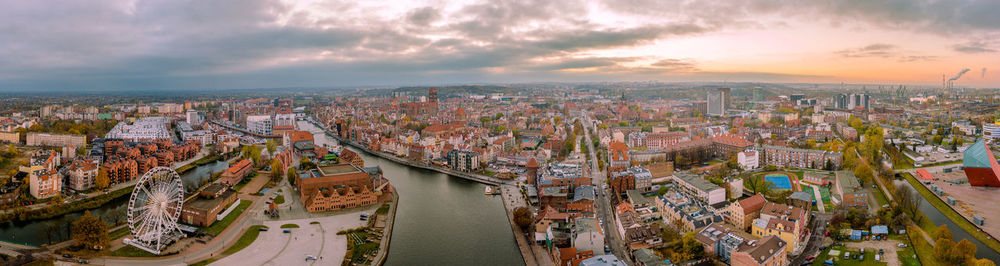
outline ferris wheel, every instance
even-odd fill
[[[144,174],[138,181],[131,195],[127,209],[128,225],[133,238],[125,239],[123,242],[158,255],[164,248],[181,235],[177,225],[178,218],[180,217],[184,200],[183,195],[183,185],[178,174],[170,168],[164,167],[157,167]]]

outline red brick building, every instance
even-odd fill
[[[229,185],[235,185],[239,183],[244,177],[250,174],[253,170],[253,165],[251,160],[244,159],[234,164],[223,173],[219,181]]]

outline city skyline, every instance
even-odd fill
[[[244,2],[113,1],[98,3],[60,2],[17,2],[0,11],[0,32],[9,37],[0,42],[0,90],[43,89],[163,89],[382,86],[467,83],[632,81],[653,80],[669,82],[709,81],[902,84],[937,86],[963,69],[971,69],[955,82],[956,87],[1000,87],[1000,78],[988,70],[997,68],[1000,20],[989,12],[1000,7],[1000,3],[977,1],[938,2],[934,1],[799,3],[775,1],[690,1],[678,4],[663,4],[653,1],[619,2],[613,1],[477,2],[473,1],[373,2],[301,1],[260,1]]]

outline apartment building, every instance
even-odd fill
[[[42,146],[59,147],[70,146],[81,147],[86,146],[86,137],[83,135],[59,134],[47,133],[42,133],[28,132],[26,139],[26,146]]]
[[[793,148],[781,146],[763,145],[763,156],[762,163],[765,165],[773,165],[783,167],[822,169],[829,163],[835,168],[839,167],[841,163],[841,153],[837,152],[828,152],[820,150],[804,149]]]

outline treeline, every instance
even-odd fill
[[[87,123],[77,123],[72,120],[51,120],[49,121],[44,121],[31,126],[26,130],[29,132],[55,133],[64,134],[80,134],[85,135],[90,134],[103,135],[112,129],[119,121],[113,120],[104,120],[90,121]]]

